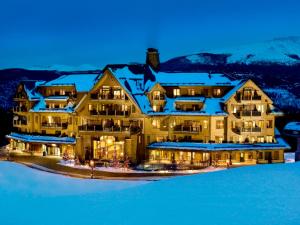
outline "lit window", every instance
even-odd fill
[[[264,137],[260,136],[257,138],[257,140],[259,143],[263,143],[264,141]]]
[[[209,121],[205,120],[203,122],[203,128],[206,129],[208,128],[208,122]]]
[[[224,121],[222,120],[217,120],[216,123],[216,129],[223,129],[224,127]]]
[[[266,142],[271,143],[273,142],[273,136],[266,136]]]
[[[221,89],[217,88],[218,89],[213,89],[213,95],[216,96],[220,96],[221,94]]]
[[[158,108],[158,106],[157,105],[153,105],[153,107],[152,107],[154,112],[157,112]]]
[[[180,89],[173,89],[173,93],[174,97],[179,96],[180,96]]]
[[[154,119],[153,118],[152,123],[153,128],[160,128],[160,120],[156,119]]]
[[[128,105],[122,105],[122,111],[128,111]]]
[[[195,95],[195,90],[193,89],[188,89],[188,95],[193,96]]]
[[[60,95],[65,95],[65,90],[61,89],[60,91]]]
[[[216,136],[215,139],[216,143],[222,143],[224,139],[224,138],[220,136]]]
[[[154,91],[153,94],[153,100],[160,100],[160,91]]]

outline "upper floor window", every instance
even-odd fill
[[[208,122],[209,121],[205,120],[203,122],[203,128],[206,129],[208,128]]]
[[[153,100],[160,100],[160,95],[161,95],[160,91],[154,91],[153,94]]]
[[[153,128],[160,128],[160,120],[158,119],[154,119],[153,118],[152,123]]]
[[[60,95],[65,95],[65,90],[61,89],[60,90]]]
[[[266,128],[273,128],[273,121],[272,120],[268,120],[267,122],[266,120]]]
[[[271,136],[266,136],[266,142],[268,143],[272,143],[273,141],[273,137]]]
[[[174,97],[179,96],[180,96],[180,89],[173,89],[173,95]]]
[[[193,89],[188,89],[188,95],[190,96],[194,96],[195,94],[195,90]]]
[[[221,94],[221,89],[220,88],[216,88],[214,89],[213,90],[213,96],[220,96]]]
[[[264,137],[263,136],[259,136],[258,138],[257,136],[257,142],[262,143],[264,142]]]

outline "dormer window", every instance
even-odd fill
[[[60,95],[65,95],[65,90],[61,89],[60,91]]]
[[[175,97],[180,96],[180,89],[176,88],[177,89],[173,89],[173,96]]]
[[[153,94],[153,100],[160,100],[160,93],[161,95],[160,91],[154,91]]]
[[[188,95],[191,96],[195,96],[195,90],[193,89],[188,89]]]
[[[217,88],[213,89],[213,95],[216,96],[220,96],[221,94],[221,89],[220,88]]]

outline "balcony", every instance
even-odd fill
[[[52,128],[63,129],[67,129],[68,125],[69,124],[65,122],[59,123],[53,123],[43,122],[42,124],[41,122],[41,127],[44,128]]]
[[[237,111],[236,113],[234,113],[236,117],[252,117],[250,116],[254,117],[259,116],[257,117],[261,116],[261,112],[257,111],[245,110],[241,111]]]
[[[236,98],[236,99],[238,102],[245,101],[259,101],[261,100],[261,96],[257,95],[248,95],[250,96],[246,95],[248,96],[237,95]]]
[[[91,94],[90,96],[91,100],[128,100],[128,98],[125,94],[123,95],[114,95],[113,93],[110,93],[106,94]]]
[[[91,110],[90,113],[90,115],[94,116],[98,115],[97,116],[103,115],[101,116],[129,116],[130,114],[130,112],[128,111],[112,110],[99,111],[95,110]]]
[[[126,132],[135,133],[139,132],[141,129],[140,127],[134,126],[104,126],[97,124],[86,124],[78,127],[79,131],[83,131],[98,132],[107,132],[122,133]]]
[[[27,112],[28,111],[27,107],[23,106],[16,106],[14,107],[13,108],[13,112]]]
[[[238,134],[246,133],[257,132],[261,132],[262,129],[259,127],[253,127],[251,128],[235,128],[231,129],[234,130],[232,131]]]
[[[27,121],[25,120],[13,120],[13,126],[22,126],[27,125]]]
[[[173,132],[176,133],[199,133],[200,131],[200,127],[198,126],[187,126],[181,125],[177,125],[173,128]]]
[[[165,100],[165,96],[162,94],[158,95],[154,95],[152,99],[153,100],[160,101],[161,100]]]

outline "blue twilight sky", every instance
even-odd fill
[[[281,37],[300,35],[300,0],[286,0],[282,1],[272,0],[187,0],[180,1],[172,0],[108,0],[104,1],[100,0],[69,1],[65,0],[0,0],[0,68],[11,67],[45,66],[59,64],[75,66],[86,64],[101,66],[110,63],[143,62],[145,57],[145,49],[150,46],[159,48],[162,60],[181,55],[195,53],[205,50],[249,43]]]

